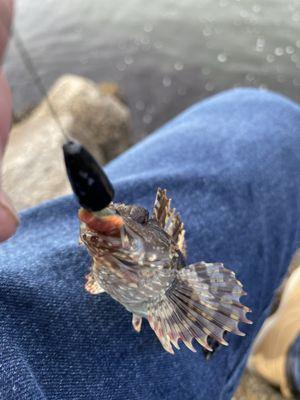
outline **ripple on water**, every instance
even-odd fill
[[[37,68],[48,88],[59,75],[66,73],[81,74],[96,81],[115,81],[119,83],[132,109],[135,132],[149,132],[195,101],[219,91],[238,85],[265,86],[300,101],[299,81],[300,59],[300,0],[276,0],[265,2],[254,0],[184,0],[161,0],[157,2],[147,2],[142,8],[137,0],[125,3],[121,0],[108,1],[98,0],[63,2],[59,0],[49,0],[45,3],[38,0],[20,0],[16,12],[16,25],[24,40]],[[10,46],[5,67],[13,89],[16,113],[23,112],[39,100],[39,95],[30,76],[22,64],[14,48]],[[146,109],[148,104],[155,105],[155,110]]]

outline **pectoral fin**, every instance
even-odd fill
[[[221,264],[210,264],[202,262],[191,265],[179,271],[174,283],[158,301],[152,303],[148,308],[148,320],[164,348],[170,353],[174,353],[172,345],[179,349],[178,343],[180,339],[191,351],[196,351],[192,344],[193,338],[206,349],[210,351],[212,350],[207,341],[209,337],[224,345],[228,345],[223,336],[226,331],[245,336],[238,328],[239,322],[251,323],[245,315],[251,310],[240,303],[239,298],[245,294],[240,283],[235,277],[235,273],[227,269]]]
[[[86,279],[87,279],[85,286],[85,289],[90,293],[95,295],[98,294],[103,293],[105,292],[103,288],[100,286],[99,282],[95,279],[93,271],[90,272],[90,273],[86,275]]]
[[[133,327],[138,334],[141,330],[142,322],[142,317],[139,316],[135,314],[133,314],[132,317],[132,323]]]

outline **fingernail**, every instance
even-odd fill
[[[17,215],[17,213],[8,197],[5,193],[1,192],[0,193],[0,242],[5,240],[7,239],[14,234],[19,224],[19,219]]]

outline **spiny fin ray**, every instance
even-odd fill
[[[179,339],[192,351],[196,351],[192,343],[194,339],[208,350],[212,350],[208,343],[208,338],[212,338],[221,344],[228,345],[223,336],[225,332],[231,332],[240,335],[245,335],[238,328],[239,322],[251,323],[245,315],[251,310],[242,304],[239,299],[244,293],[241,283],[235,278],[235,274],[227,269],[221,263],[211,264],[200,262],[180,270],[172,285],[162,297],[148,305],[148,319],[152,328],[155,332],[163,346],[167,351],[173,354],[172,344],[177,348]]]
[[[172,200],[168,198],[165,189],[158,188],[154,205],[153,212],[153,217],[158,223],[162,229],[164,229],[177,245],[182,254],[186,256],[185,234],[184,225],[179,215],[174,208],[171,208],[170,204]]]

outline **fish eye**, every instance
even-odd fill
[[[93,243],[96,243],[97,239],[97,237],[95,236],[91,236],[90,240],[92,244]]]
[[[149,218],[149,212],[145,208],[138,206],[132,206],[132,207],[129,214],[132,219],[141,224],[146,224]]]

